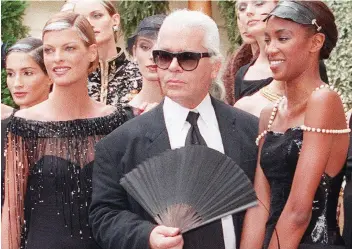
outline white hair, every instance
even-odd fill
[[[163,29],[163,26],[168,27],[175,27],[184,29],[189,28],[195,28],[204,32],[203,45],[209,52],[215,54],[210,58],[212,63],[223,63],[223,56],[220,51],[220,37],[218,28],[214,20],[210,17],[202,12],[198,11],[193,11],[185,9],[180,9],[173,12],[166,17],[160,29]],[[218,99],[223,100],[225,99],[225,88],[223,83],[221,80],[221,73],[219,73],[216,79],[212,83],[210,87],[209,92],[212,96]],[[160,35],[158,35],[157,46],[159,45]]]
[[[182,10],[177,10],[168,15],[165,19],[161,27],[165,26],[170,27],[170,26],[185,28],[196,28],[204,31],[203,45],[209,52],[213,52],[215,55],[215,57],[222,56],[220,52],[220,40],[219,31],[217,26],[213,19],[203,13],[199,11],[193,11],[185,9],[180,9]],[[159,44],[159,36],[157,42]]]

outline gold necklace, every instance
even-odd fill
[[[260,89],[260,93],[267,99],[271,102],[275,102],[281,98],[283,96],[281,95],[276,93],[271,90],[270,91],[269,85],[266,86]]]

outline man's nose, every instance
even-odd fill
[[[178,61],[176,57],[173,57],[171,62],[169,66],[169,70],[174,71],[182,71],[182,68],[180,66]]]

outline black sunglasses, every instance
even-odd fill
[[[206,57],[210,57],[214,54],[213,53],[204,52],[206,53],[191,52],[182,52],[174,53],[162,50],[153,50],[152,55],[153,55],[153,59],[158,68],[165,70],[168,69],[172,61],[176,56],[178,63],[183,70],[188,71],[192,71],[196,69],[198,65],[200,59]]]

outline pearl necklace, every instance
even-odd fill
[[[321,133],[330,134],[340,134],[351,133],[351,129],[347,126],[349,126],[348,117],[348,113],[347,115],[348,110],[347,106],[344,101],[341,91],[340,91],[332,86],[326,85],[328,84],[323,84],[316,88],[313,92],[314,92],[320,89],[327,88],[336,92],[340,97],[342,99],[344,111],[345,112],[347,128],[345,129],[325,129],[309,127],[304,125],[300,125],[300,129],[304,131]],[[269,123],[267,129],[262,132],[256,139],[256,142],[257,146],[258,146],[261,139],[270,131],[271,131],[271,127],[276,116],[278,109],[279,104],[284,98],[284,96],[275,102],[271,115],[269,119]]]

